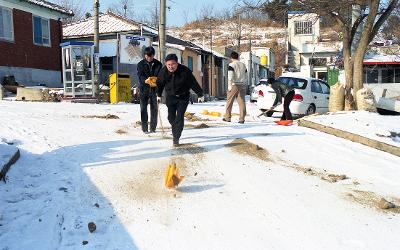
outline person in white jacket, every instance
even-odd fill
[[[246,65],[238,60],[240,56],[235,52],[231,52],[231,62],[228,67],[228,87],[226,107],[226,111],[224,116],[223,121],[230,122],[231,120],[231,113],[234,100],[237,99],[239,106],[240,113],[239,122],[243,124],[245,120],[246,113],[245,96],[246,92],[247,76],[247,72]]]

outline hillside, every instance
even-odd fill
[[[281,45],[285,44],[286,29],[282,24],[278,24],[270,21],[249,19],[242,19],[240,25],[237,19],[221,20],[223,19],[214,19],[212,20],[200,20],[189,23],[181,27],[169,29],[169,33],[182,39],[191,41],[198,44],[203,44],[209,47],[211,43],[211,33],[213,47],[220,47],[222,46],[233,47],[237,46],[238,42],[239,32],[241,37],[240,42],[242,50],[247,50],[250,38],[253,46],[264,46],[273,48],[276,44]],[[336,41],[339,39],[339,35],[335,28],[322,28],[320,40],[329,41]]]

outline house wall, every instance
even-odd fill
[[[306,14],[289,14],[288,17],[288,50],[289,51],[293,52],[288,54],[289,58],[288,57],[288,62],[290,66],[296,69],[300,69],[300,55],[303,51],[303,44],[308,43],[316,43],[318,38],[320,34],[320,24],[319,19],[317,14],[311,13]],[[312,22],[312,34],[295,34],[295,22],[310,21]]]
[[[250,53],[248,52],[242,52],[240,56],[240,61],[244,63],[246,66],[248,73],[248,82],[247,84],[249,88],[252,87],[253,87],[259,82],[260,78],[260,74],[259,70],[260,66],[260,58],[254,54],[251,55],[251,63],[250,60]],[[250,66],[251,65],[252,70],[250,73]]]
[[[61,87],[61,50],[59,46],[62,34],[62,26],[60,21],[50,19],[50,34],[51,38],[50,47],[46,46],[38,46],[33,43],[33,32],[32,13],[13,8],[13,19],[14,41],[8,41],[0,40],[0,81],[6,75],[14,75],[17,82],[21,83],[28,86],[36,85],[42,83],[52,87]],[[45,12],[34,14],[46,18],[50,18]]]
[[[192,57],[193,61],[193,70],[192,72],[196,79],[199,84],[201,85],[202,81],[201,70],[201,65],[199,65],[199,58],[198,60],[199,55],[197,52],[189,49],[184,49],[186,50],[182,51],[182,56],[181,61],[183,65],[188,66],[188,58],[189,56]]]
[[[215,60],[216,60],[213,56],[212,63],[211,60],[211,56],[209,56],[209,64],[205,66],[208,68],[208,75],[210,76],[209,81],[209,95],[213,97],[217,97],[222,95],[223,94],[218,91],[219,89],[219,84],[223,84],[222,80],[221,83],[219,80],[222,73],[219,67],[215,66]]]

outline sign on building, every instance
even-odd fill
[[[120,35],[120,50],[119,48],[120,63],[129,64],[136,64],[141,60],[143,59],[143,55],[145,47],[150,46],[150,39],[147,37],[140,36],[126,35]]]

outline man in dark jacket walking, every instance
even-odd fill
[[[293,120],[293,119],[289,106],[291,102],[293,99],[295,93],[294,88],[283,83],[275,80],[274,78],[269,78],[268,81],[269,86],[274,90],[276,94],[276,98],[270,110],[273,110],[274,108],[282,103],[282,98],[284,98],[283,105],[284,110],[282,115],[281,120]]]
[[[190,94],[190,88],[197,94],[199,103],[204,101],[203,92],[200,86],[189,68],[183,65],[178,63],[178,57],[174,54],[168,54],[165,59],[165,65],[161,70],[158,76],[157,83],[158,87],[157,94],[157,101],[161,103],[161,98],[164,88],[166,93],[166,104],[168,108],[168,120],[172,127],[173,141],[173,146],[179,146],[179,141],[184,125],[184,114],[188,106]]]
[[[146,47],[144,51],[144,59],[139,62],[137,66],[137,72],[139,80],[140,107],[141,109],[141,121],[142,129],[144,133],[148,133],[148,114],[147,107],[150,102],[150,132],[153,133],[155,132],[157,125],[157,115],[158,111],[157,106],[156,89],[156,85],[155,80],[158,74],[162,67],[162,63],[154,58],[155,52],[154,47]]]

